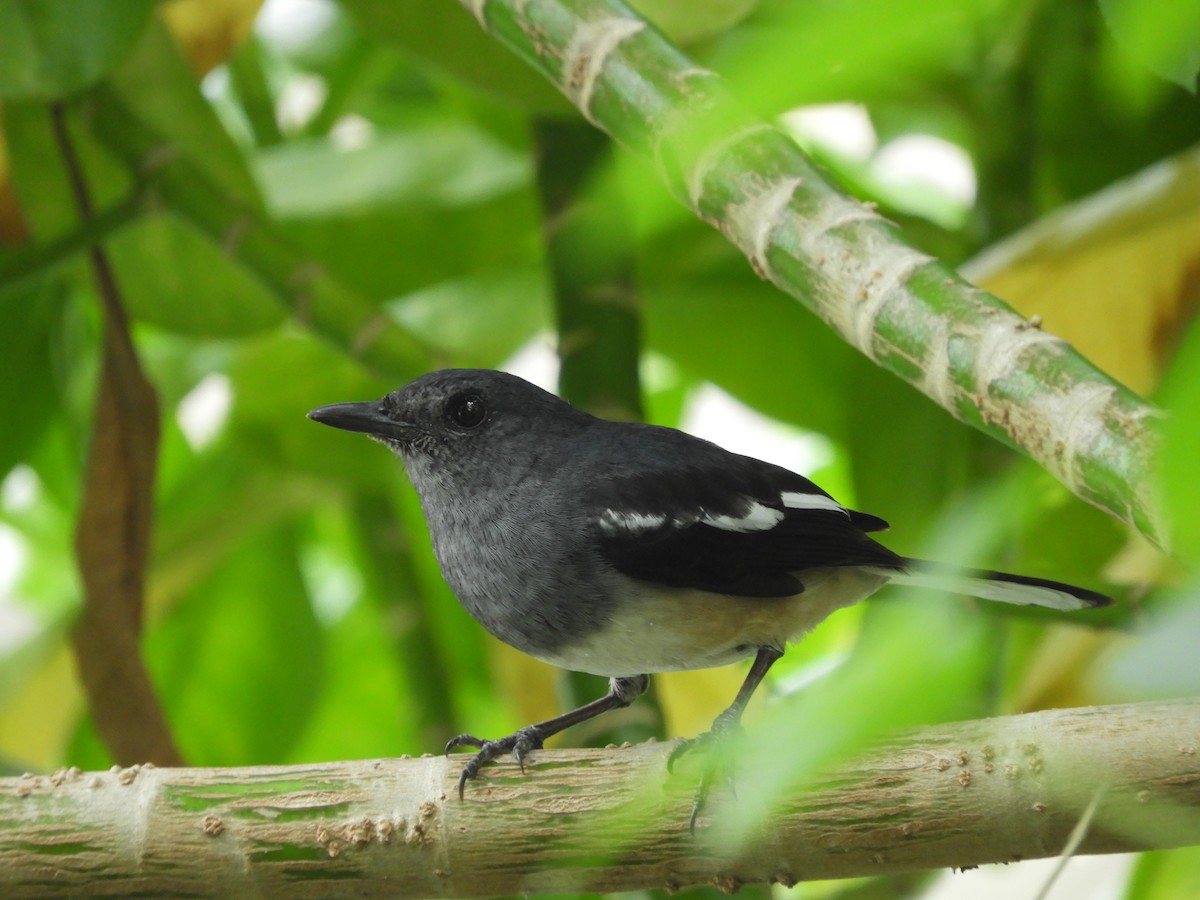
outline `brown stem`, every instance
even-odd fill
[[[130,333],[116,277],[102,246],[96,242],[87,251],[103,312],[101,362],[82,496],[75,538],[76,554],[84,590],[83,606],[72,637],[79,672],[97,731],[114,759],[123,763],[151,761],[164,766],[182,763],[140,654],[145,569],[150,545],[159,425],[158,401],[154,388],[143,372]],[[95,215],[83,167],[71,137],[63,105],[51,106],[52,127],[80,218],[86,225]]]

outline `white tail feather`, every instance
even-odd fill
[[[1106,605],[1110,599],[1092,591],[1042,579],[988,572],[956,569],[916,560],[907,560],[906,568],[901,570],[880,570],[895,584],[948,592],[1011,604],[1041,606],[1064,611]]]

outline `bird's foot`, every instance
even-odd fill
[[[683,740],[674,747],[667,760],[668,773],[672,771],[677,759],[697,749],[704,751],[705,757],[689,820],[689,831],[694,834],[698,819],[706,803],[710,789],[714,783],[723,781],[736,799],[736,787],[733,775],[733,746],[742,730],[737,716],[723,714],[714,721],[710,730],[696,737]]]
[[[458,781],[458,792],[461,800],[464,796],[466,781],[476,778],[482,765],[510,752],[524,774],[524,761],[530,751],[543,748],[544,736],[536,726],[528,726],[507,737],[496,740],[484,740],[468,734],[460,735],[450,740],[444,749],[447,754],[457,747],[466,746],[478,748],[478,753],[464,766]]]

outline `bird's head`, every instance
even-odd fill
[[[574,427],[592,419],[541,388],[518,377],[493,370],[449,369],[431,372],[375,401],[338,403],[313,409],[307,416],[313,420],[339,429],[364,433],[384,443],[403,458],[408,468],[445,465],[450,460],[463,467],[494,465],[516,453],[538,454],[542,437],[553,431]]]

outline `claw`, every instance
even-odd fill
[[[706,772],[702,777],[693,796],[693,802],[688,824],[690,834],[694,836],[696,832],[696,827],[701,813],[706,806],[711,780]]]
[[[705,805],[714,780],[720,776],[735,799],[737,794],[728,745],[731,734],[741,730],[736,721],[718,719],[711,730],[694,738],[682,741],[674,747],[667,759],[668,772],[672,772],[677,759],[694,749],[705,750],[706,759],[694,797],[688,825],[690,833],[694,835],[699,817]]]
[[[483,747],[486,741],[469,734],[460,734],[447,742],[444,749],[444,753],[448,755],[452,750],[460,746],[472,746],[478,748]]]
[[[676,744],[671,751],[667,759],[667,768],[668,774],[673,774],[673,767],[677,759],[686,754],[693,746],[695,739],[681,739]]]
[[[532,750],[541,749],[544,738],[539,730],[532,725],[507,737],[496,740],[485,740],[469,735],[460,735],[450,740],[446,746],[446,754],[458,746],[469,746],[478,748],[478,752],[464,767],[458,780],[458,791],[461,801],[465,796],[465,786],[468,781],[477,777],[481,767],[510,751],[524,775],[525,770],[524,761],[527,754]]]
[[[474,778],[476,773],[472,769],[470,762],[461,772],[457,783],[457,787],[460,801],[465,800],[465,787],[466,783],[470,778]]]

